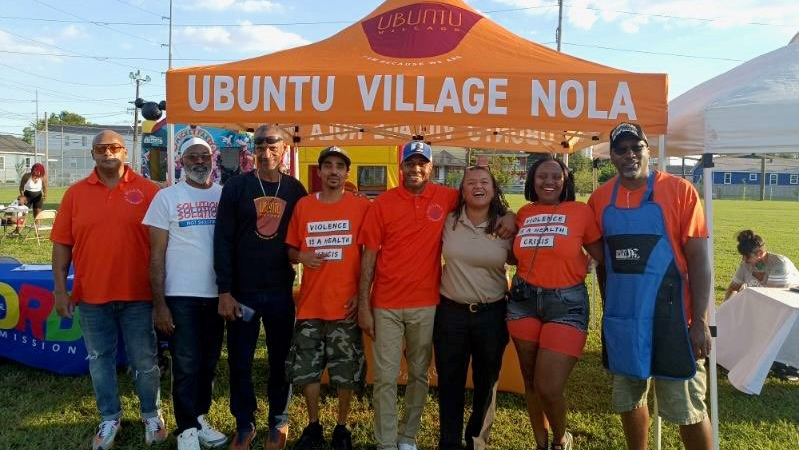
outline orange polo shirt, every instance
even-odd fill
[[[441,267],[441,239],[447,214],[456,207],[458,191],[449,187],[428,183],[421,194],[411,194],[402,186],[391,189],[377,197],[369,209],[359,236],[359,243],[378,252],[372,291],[372,306],[377,308],[396,309],[438,305]]]
[[[75,302],[81,301],[92,304],[102,304],[111,301],[152,300],[148,271],[150,249],[149,244],[148,227],[142,225],[143,218],[159,187],[126,167],[122,178],[115,188],[109,189],[99,179],[95,169],[90,176],[69,187],[64,196],[54,224],[50,239],[56,243],[72,246],[72,261],[75,275],[72,292],[72,297]]]

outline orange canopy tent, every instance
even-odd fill
[[[388,0],[365,18],[323,41],[250,59],[225,64],[174,69],[167,73],[168,122],[219,126],[235,129],[252,129],[263,123],[279,123],[297,137],[300,146],[341,145],[400,145],[419,135],[432,144],[536,151],[569,152],[595,143],[619,121],[637,121],[651,134],[664,134],[667,126],[667,76],[663,74],[640,74],[619,70],[562,54],[514,35],[459,0],[422,1],[416,0]]]

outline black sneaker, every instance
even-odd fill
[[[351,432],[347,429],[345,425],[337,425],[334,429],[331,441],[331,445],[333,450],[353,450],[353,447],[351,437]]]
[[[324,444],[323,429],[319,422],[314,422],[305,427],[300,437],[294,445],[293,450],[315,450]]]

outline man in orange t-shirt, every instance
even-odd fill
[[[156,341],[152,315],[152,298],[148,274],[149,250],[148,230],[141,222],[158,188],[155,184],[141,177],[124,164],[127,153],[122,137],[114,131],[103,130],[94,137],[91,153],[96,165],[90,176],[73,185],[66,191],[51,234],[53,245],[53,266],[56,310],[61,317],[73,317],[73,302],[79,306],[74,312],[78,316],[89,357],[89,366],[97,404],[102,421],[92,443],[93,450],[110,448],[120,427],[121,409],[116,378],[117,337],[121,335],[134,376],[134,381],[140,402],[140,414],[145,427],[146,444],[163,441],[167,436],[159,406],[160,372],[157,362]],[[74,283],[71,295],[66,291],[66,280],[70,265],[74,265]]]
[[[327,366],[331,386],[336,386],[338,391],[338,416],[331,443],[334,450],[352,450],[351,433],[346,428],[352,392],[363,387],[365,372],[365,364],[361,330],[355,320],[361,253],[357,238],[370,201],[345,191],[345,182],[349,175],[351,160],[343,149],[334,146],[323,149],[318,159],[322,191],[306,196],[297,202],[287,229],[286,243],[290,260],[302,263],[304,267],[292,344],[286,363],[286,376],[293,384],[302,385],[308,409],[309,422],[293,449],[298,450],[313,450],[324,442],[322,427],[319,422],[319,398],[322,373]]]
[[[633,329],[637,322],[624,322],[625,327],[615,328],[616,324],[629,319],[625,313],[616,313],[615,305],[621,304],[619,311],[635,311],[637,305],[649,300],[658,303],[653,290],[682,285],[686,321],[680,324],[668,322],[669,329],[684,336],[685,348],[670,347],[680,340],[671,340],[669,344],[653,345],[652,355],[661,350],[673,355],[693,353],[697,361],[690,361],[690,356],[680,359],[694,376],[687,379],[682,375],[669,378],[654,372],[656,357],[652,356],[653,379],[660,407],[660,416],[680,426],[680,434],[686,449],[711,449],[712,435],[704,401],[706,390],[704,359],[709,355],[711,340],[706,316],[711,294],[710,264],[707,255],[707,241],[708,231],[697,191],[689,182],[662,172],[650,173],[648,140],[638,124],[622,123],[611,131],[610,157],[619,175],[601,186],[591,196],[588,202],[605,239],[607,280],[603,325],[606,342],[630,342],[632,347],[641,346],[641,340]],[[624,346],[618,345],[615,350],[608,348],[609,367],[613,368],[613,353],[626,364],[619,364],[614,374],[612,407],[621,415],[628,449],[647,449],[649,415],[647,405],[648,379],[624,375],[632,371]],[[651,277],[659,262],[648,261],[650,254],[673,256],[673,261],[662,277],[663,283],[651,283]],[[652,333],[653,340],[662,335]],[[666,238],[669,244],[659,244]]]

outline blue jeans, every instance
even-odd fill
[[[250,429],[255,421],[254,414],[257,406],[252,377],[254,355],[262,321],[264,326],[268,358],[269,374],[267,386],[267,397],[269,405],[268,424],[270,428],[281,427],[288,423],[288,405],[291,394],[291,384],[286,380],[285,365],[292,339],[295,315],[295,308],[291,291],[281,292],[257,293],[241,293],[234,296],[238,302],[252,308],[255,312],[253,319],[246,323],[241,318],[227,323],[227,336],[228,360],[230,371],[230,410],[236,421],[238,430]]]
[[[176,435],[190,428],[200,428],[196,417],[208,413],[212,402],[213,381],[222,346],[224,331],[224,321],[218,313],[218,298],[207,298],[167,296],[166,302],[171,313],[175,328],[169,339],[171,352],[173,356],[172,373],[172,393],[175,417],[177,425]]]
[[[135,390],[140,402],[140,412],[142,419],[158,416],[160,405],[160,371],[157,363],[156,340],[153,324],[151,301],[111,301],[104,304],[94,304],[80,303],[79,323],[85,342],[89,358],[89,367],[97,405],[103,421],[119,419],[122,414],[118,391],[116,365],[117,359],[118,337],[122,337],[127,357],[132,371]]]

